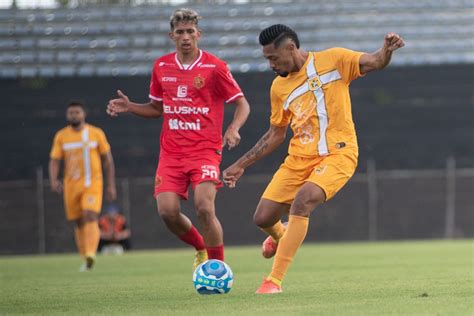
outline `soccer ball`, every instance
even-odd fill
[[[233,284],[233,274],[231,269],[225,262],[215,259],[211,259],[204,262],[198,266],[194,272],[193,277],[193,282],[195,288],[199,294],[224,294],[229,292]]]

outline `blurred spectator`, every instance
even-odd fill
[[[102,253],[110,253],[121,254],[125,250],[129,250],[131,246],[130,241],[130,237],[131,233],[127,226],[126,220],[124,216],[120,214],[117,206],[111,203],[106,210],[104,215],[101,216],[99,221],[100,231],[100,240],[98,250]]]

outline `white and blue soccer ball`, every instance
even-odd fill
[[[227,293],[231,290],[233,283],[233,274],[231,268],[225,262],[215,259],[211,259],[204,262],[198,266],[194,272],[193,276],[193,280],[194,286],[196,290],[199,294],[223,294]]]

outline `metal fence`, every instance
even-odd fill
[[[307,240],[316,241],[406,239],[431,238],[465,238],[474,237],[474,168],[456,168],[454,159],[449,157],[445,170],[397,170],[383,171],[377,170],[374,161],[368,161],[367,173],[357,173],[336,197],[318,209],[311,219]],[[75,250],[72,225],[66,222],[63,210],[62,198],[50,192],[48,182],[44,177],[43,169],[38,167],[36,180],[0,182],[0,254],[68,252]],[[157,215],[155,202],[152,196],[153,177],[141,178],[117,178],[119,203],[132,231],[132,242],[135,249],[172,247],[181,247],[181,243],[170,234]],[[272,175],[248,175],[240,180],[236,189],[222,188],[216,202],[218,216],[224,226],[226,245],[257,244],[264,236],[252,223],[252,216],[261,194]],[[196,220],[191,200],[183,202],[183,210],[192,220]]]

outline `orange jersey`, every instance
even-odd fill
[[[111,219],[110,217],[106,215],[101,217],[99,221],[99,225],[102,232],[107,233],[119,233],[125,230],[126,228],[126,221],[124,216],[120,214],[118,214],[112,217]]]
[[[271,88],[271,124],[278,126],[286,126],[290,124],[294,135],[290,142],[289,153],[291,155],[309,158],[328,155],[332,150],[344,147],[352,148],[357,152],[357,140],[352,116],[349,89],[350,82],[361,75],[360,71],[359,60],[363,53],[341,48],[334,48],[318,52],[310,52],[306,61],[299,72],[291,73],[286,77],[276,77]]]
[[[56,133],[50,155],[50,159],[63,159],[65,163],[64,181],[66,185],[82,185],[86,188],[93,186],[102,186],[102,178],[101,155],[107,154],[110,150],[110,146],[103,131],[100,128],[88,124],[80,131],[75,130],[69,126],[62,129]]]

